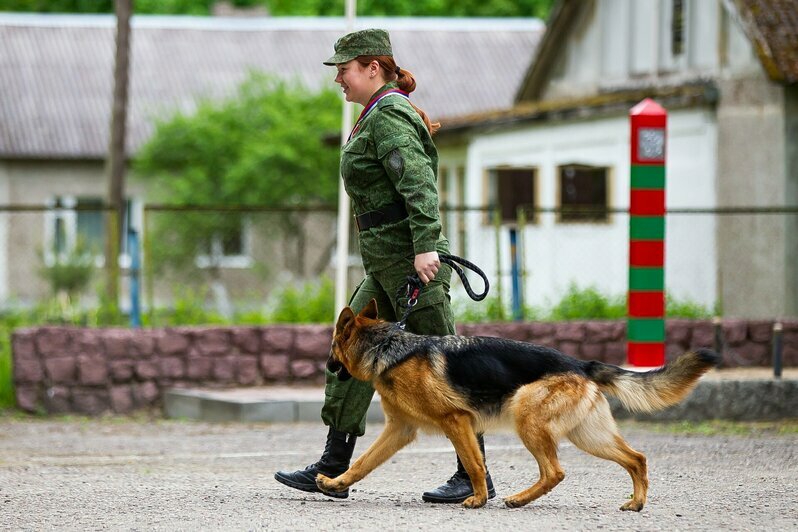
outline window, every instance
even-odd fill
[[[674,57],[682,54],[684,50],[684,0],[672,0],[671,36],[671,52]]]
[[[249,227],[246,219],[237,215],[228,215],[221,219],[211,235],[205,238],[201,248],[204,252],[196,258],[196,265],[201,268],[247,268],[252,266],[246,235]]]
[[[559,218],[559,222],[609,222],[608,203],[608,169],[604,167],[597,167],[575,164],[571,164],[558,167],[559,196],[561,211]]]
[[[94,256],[95,265],[100,268],[104,263],[106,224],[105,216],[107,212],[104,207],[104,200],[99,197],[88,197],[66,195],[53,197],[47,203],[53,209],[45,213],[45,263],[52,266],[58,257],[62,259],[78,248],[86,250]],[[123,222],[124,235],[131,224],[135,228],[141,226],[132,200],[127,200],[125,218]],[[120,263],[124,266],[130,261],[127,252],[128,240],[124,237],[120,251]]]
[[[517,222],[518,207],[534,207],[536,203],[535,190],[536,170],[532,168],[494,168],[488,170],[488,200],[490,204],[495,206],[500,210],[502,223],[513,223]],[[534,222],[534,215],[529,214],[528,219]]]

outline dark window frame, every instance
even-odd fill
[[[501,225],[514,225],[518,224],[517,208],[521,206],[531,207],[533,211],[527,211],[525,223],[533,225],[538,223],[537,213],[534,209],[538,206],[539,198],[539,183],[540,169],[536,166],[494,166],[486,169],[486,183],[488,190],[487,198],[490,207],[494,208],[498,207],[501,214]],[[485,224],[494,224],[493,212],[489,212],[485,220]],[[523,179],[528,179],[528,183],[522,183]],[[514,183],[508,184],[511,179]]]
[[[598,166],[580,163],[557,164],[556,171],[557,203],[558,207],[557,223],[566,224],[607,224],[611,222],[611,215],[609,211],[611,194],[611,168],[607,166]],[[604,174],[601,185],[592,190],[585,190],[586,184],[591,182],[591,174]],[[570,183],[566,184],[564,179],[570,179]],[[596,199],[595,195],[604,196]],[[581,208],[585,212],[578,212]],[[571,175],[565,175],[571,171]],[[574,191],[572,187],[577,187]]]

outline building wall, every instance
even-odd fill
[[[591,0],[580,13],[563,48],[558,53],[547,84],[542,93],[542,100],[584,96],[619,87],[656,84],[678,84],[691,79],[718,75],[722,72],[732,75],[762,70],[747,38],[719,0],[684,0],[683,49],[674,53],[672,39],[673,0]]]
[[[537,169],[537,208],[557,207],[557,166],[577,163],[610,167],[610,207],[628,209],[630,188],[628,116],[613,118],[543,124],[477,136],[468,145],[466,206],[486,206],[486,173],[489,168],[500,166],[531,167]],[[593,285],[606,294],[623,295],[627,289],[628,263],[628,214],[612,214],[609,223],[562,224],[552,213],[541,213],[536,223],[528,225],[522,235],[526,272],[525,303],[539,306],[556,302],[573,281],[581,287]],[[715,207],[715,175],[716,131],[714,115],[710,110],[675,110],[669,114],[667,189],[666,200],[669,207]],[[710,216],[672,215],[666,220],[666,283],[668,292],[681,299],[689,299],[711,307],[718,299],[716,262],[715,219]],[[506,298],[510,292],[509,226],[503,226],[499,235],[498,268],[496,231],[480,213],[471,213],[467,218],[467,257],[483,267],[496,285],[500,282]],[[448,157],[442,149],[442,161]]]
[[[798,86],[785,87],[785,111],[786,123],[785,136],[786,170],[785,205],[794,207],[798,205]],[[785,231],[787,240],[785,252],[786,280],[788,299],[785,312],[789,315],[798,315],[798,214],[787,216],[786,221],[787,226]]]
[[[775,206],[795,204],[794,198],[788,198],[786,167],[787,151],[785,112],[785,90],[761,76],[746,79],[727,80],[720,83],[721,97],[718,107],[718,202],[720,206]],[[788,233],[789,216],[779,215],[726,216],[718,227],[718,250],[721,288],[724,312],[728,316],[762,317],[794,314],[796,310],[793,285],[795,266],[787,261],[789,254],[794,253],[795,236]]]

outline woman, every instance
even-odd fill
[[[334,55],[323,64],[337,67],[335,82],[341,86],[347,100],[362,105],[363,110],[342,150],[341,172],[346,190],[352,201],[359,231],[359,241],[366,277],[356,289],[348,305],[358,313],[372,298],[376,299],[381,318],[395,322],[402,314],[395,298],[410,276],[416,272],[425,286],[407,321],[407,330],[418,334],[445,335],[456,333],[449,298],[450,267],[441,268],[438,252],[448,252],[448,241],[442,236],[436,185],[438,156],[431,136],[439,126],[408,101],[408,94],[417,87],[412,74],[396,66],[388,33],[376,28],[349,33],[336,42]],[[326,446],[319,461],[299,471],[275,473],[275,480],[302,491],[319,492],[314,479],[319,472],[334,477],[348,469],[357,437],[364,434],[366,414],[374,392],[370,384],[352,379],[342,382],[328,371],[322,419],[329,428]],[[457,473],[444,485],[422,495],[426,502],[461,502],[473,494],[468,476],[458,459]],[[489,497],[496,496],[488,474]],[[328,495],[345,498],[348,492]],[[484,454],[484,445],[480,435],[479,442]]]

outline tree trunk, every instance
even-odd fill
[[[122,235],[125,210],[124,198],[126,159],[125,149],[129,76],[130,32],[130,20],[133,8],[133,0],[115,0],[117,24],[113,99],[110,129],[108,157],[106,167],[108,178],[108,203],[110,208],[106,217],[106,294],[109,304],[116,307],[118,303],[119,266],[118,259]]]

